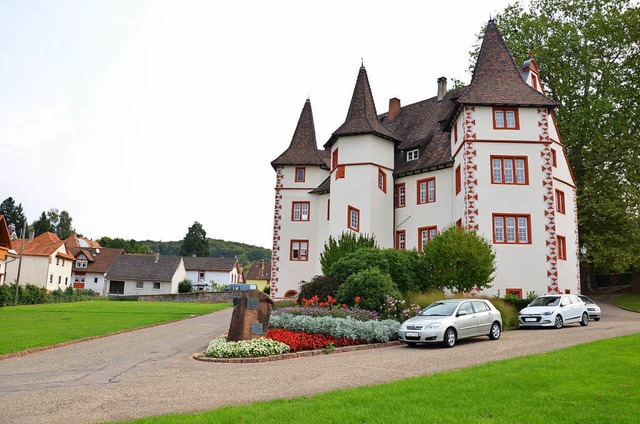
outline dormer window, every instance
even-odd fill
[[[419,151],[418,149],[414,149],[407,152],[406,160],[409,161],[415,160],[419,158]]]

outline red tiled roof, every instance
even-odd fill
[[[46,232],[36,237],[31,241],[25,239],[24,242],[23,255],[36,256],[50,256],[61,246],[65,244],[61,241],[56,234],[50,232]],[[59,252],[55,255],[71,260],[75,259],[71,254]],[[22,248],[22,239],[17,239],[12,242],[17,246],[16,252],[17,251]]]
[[[325,149],[329,149],[337,139],[342,136],[369,134],[374,134],[383,138],[396,142],[401,142],[400,138],[393,133],[380,122],[378,118],[366,70],[363,65],[359,71],[346,120],[332,135],[328,142],[324,144]]]
[[[82,252],[88,259],[88,263],[87,268],[77,268],[74,266],[73,271],[79,272],[100,273],[105,273],[108,271],[116,257],[124,253],[123,249],[115,248],[85,248],[69,247],[69,250],[76,260]]]
[[[12,249],[11,236],[8,229],[6,220],[4,216],[0,214],[0,246],[8,249]]]
[[[483,105],[537,106],[548,107],[555,107],[556,103],[528,85],[522,78],[520,69],[515,62],[500,33],[494,21],[490,20],[486,27],[483,41],[469,87],[459,100],[460,104]]]
[[[92,240],[72,234],[71,236],[64,240],[65,245],[68,247],[93,248],[101,248],[100,244]]]
[[[308,98],[304,105],[290,145],[280,156],[270,163],[274,169],[279,165],[316,165],[328,169],[327,163],[320,152],[317,148],[316,136],[312,111],[310,100]]]

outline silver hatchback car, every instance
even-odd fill
[[[488,336],[492,341],[500,338],[502,326],[501,314],[490,301],[483,299],[447,299],[430,304],[416,316],[404,322],[399,329],[399,340],[406,343],[410,346],[414,346],[418,343],[429,343],[438,342],[443,343],[445,347],[453,347],[458,339],[480,336]]]

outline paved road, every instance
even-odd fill
[[[312,394],[338,389],[376,384],[523,355],[548,351],[615,336],[640,332],[640,315],[620,310],[602,301],[604,319],[584,327],[572,325],[559,330],[527,330],[506,332],[499,341],[494,342],[485,337],[461,342],[453,349],[426,346],[415,348],[400,346],[256,364],[224,364],[200,362],[190,358],[193,353],[203,351],[209,339],[227,331],[232,313],[228,310],[178,322],[0,361],[0,423],[77,423],[110,421],[173,413],[205,411],[227,405]]]

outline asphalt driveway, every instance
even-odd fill
[[[0,361],[0,423],[77,423],[132,419],[146,416],[209,410],[228,405],[313,394],[338,389],[377,384],[414,376],[434,373],[532,353],[539,353],[606,338],[640,332],[640,315],[615,308],[602,299],[603,319],[586,327],[572,325],[559,330],[525,330],[504,332],[500,341],[492,342],[485,337],[461,342],[452,350],[431,346],[411,348],[399,346],[255,364],[224,364],[195,361],[190,357],[193,353],[203,351],[211,338],[227,332],[230,321],[231,309],[191,319],[40,352],[25,356]]]

